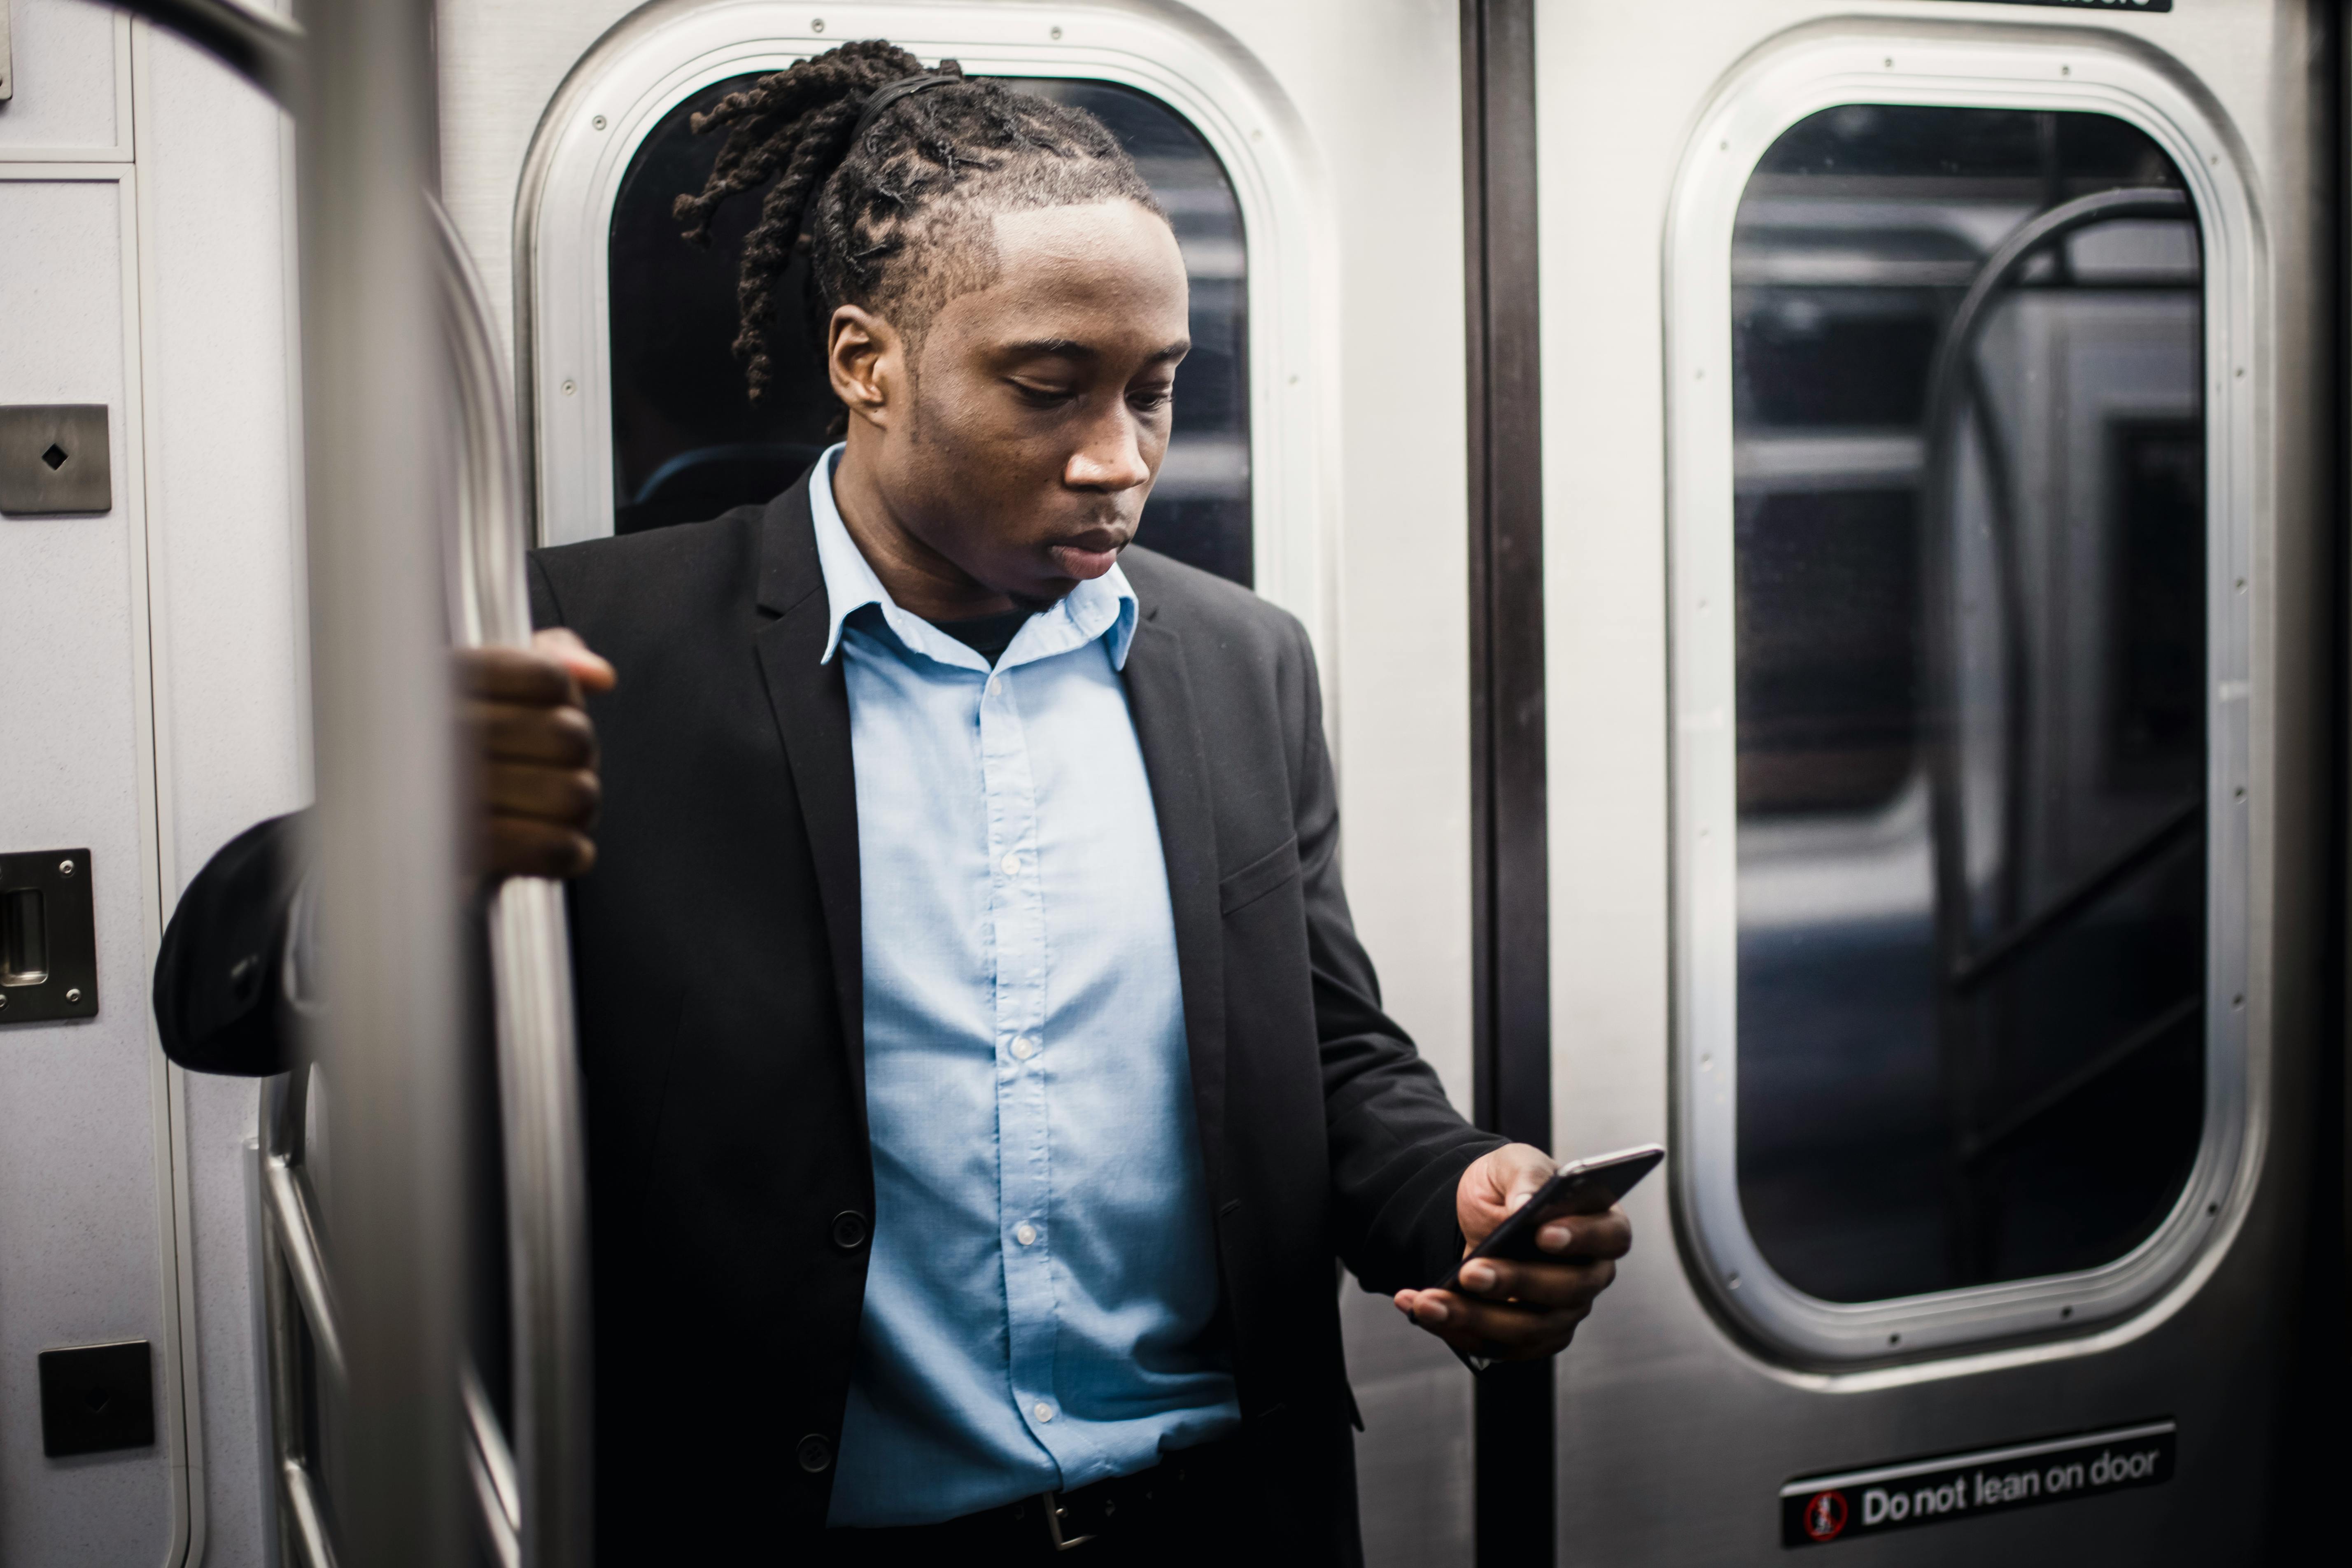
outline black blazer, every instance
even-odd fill
[[[538,552],[530,562],[534,619],[574,628],[621,671],[618,689],[590,700],[604,752],[598,868],[570,889],[589,1148],[596,1326],[599,1548],[607,1563],[677,1560],[683,1549],[766,1556],[824,1521],[862,1304],[874,1187],[863,1100],[860,888],[849,716],[841,661],[820,665],[829,619],[804,480],[771,503],[695,524]],[[1351,1436],[1332,1260],[1381,1291],[1434,1282],[1460,1253],[1452,1194],[1462,1169],[1501,1141],[1467,1126],[1380,1003],[1373,969],[1354,935],[1336,862],[1336,798],[1311,649],[1298,622],[1242,589],[1138,547],[1122,559],[1141,610],[1124,679],[1153,797],[1173,909],[1196,1118],[1218,1244],[1224,1336],[1265,1501],[1261,1546],[1297,1561],[1358,1562]],[[156,990],[168,1050],[194,1066],[235,1068],[206,1043],[257,1035],[227,980],[237,961],[212,934],[259,929],[216,916],[239,901],[206,868],[167,934]],[[242,839],[221,858],[279,900],[290,879]]]

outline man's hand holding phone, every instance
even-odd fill
[[[1400,1310],[1467,1359],[1536,1360],[1564,1350],[1598,1296],[1615,1278],[1615,1260],[1630,1251],[1631,1221],[1613,1203],[1603,1213],[1538,1215],[1532,1247],[1520,1258],[1473,1255],[1551,1182],[1559,1170],[1543,1151],[1523,1143],[1492,1151],[1466,1169],[1457,1185],[1457,1219],[1465,1241],[1465,1262],[1445,1287],[1398,1291],[1393,1299]]]

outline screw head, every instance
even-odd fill
[[[606,117],[602,114],[597,114],[592,118],[592,125],[594,130],[601,131],[606,129],[608,121]]]
[[[576,390],[576,383],[571,379],[565,379],[561,384],[560,392],[568,396],[573,395]]]
[[[81,1001],[82,994],[79,988],[70,988],[65,994],[66,1001],[69,1004],[77,1005]]]
[[[76,873],[76,863],[69,858],[60,862],[59,871],[62,876],[70,877]]]
[[[1056,26],[1050,29],[1050,37],[1053,40],[1059,41],[1063,37],[1063,27]]]
[[[824,21],[821,18],[815,18],[811,21],[810,26],[812,33],[822,34],[824,30]]]

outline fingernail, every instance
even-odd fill
[[[1444,1303],[1430,1299],[1420,1303],[1413,1313],[1418,1321],[1433,1324],[1444,1323],[1450,1314]]]
[[[1507,1214],[1516,1213],[1517,1209],[1525,1205],[1532,1198],[1533,1193],[1522,1192],[1514,1194],[1507,1201],[1506,1209]]]
[[[1492,1289],[1496,1281],[1496,1275],[1492,1267],[1482,1262],[1474,1262],[1464,1267],[1459,1275],[1465,1284],[1475,1289],[1484,1290]]]
[[[1564,1225],[1548,1226],[1539,1236],[1538,1244],[1546,1249],[1556,1252],[1566,1250],[1574,1237],[1571,1227]]]

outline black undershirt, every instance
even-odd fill
[[[977,651],[992,668],[1021,627],[1034,612],[1016,608],[1009,611],[989,616],[932,622],[936,628]]]

